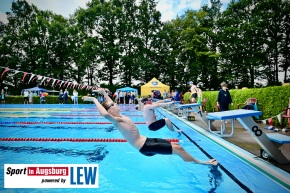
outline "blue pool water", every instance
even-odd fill
[[[157,109],[158,118],[170,117],[175,126],[184,131],[189,138],[182,134],[169,131],[166,127],[156,132],[151,131],[143,124],[136,124],[142,135],[150,137],[171,138],[176,138],[180,140],[180,144],[192,155],[200,160],[217,159],[220,164],[217,168],[185,162],[176,155],[156,155],[152,157],[145,157],[127,143],[85,142],[24,142],[0,141],[0,187],[0,191],[9,191],[4,186],[4,164],[99,164],[99,189],[9,189],[15,192],[114,192],[181,192],[219,192],[223,193],[230,192],[289,192],[288,190],[219,145],[194,130],[188,125],[178,120],[162,109]],[[0,138],[6,137],[25,138],[123,138],[117,129],[106,120],[100,116],[94,105],[0,105]],[[121,106],[122,114],[129,116],[135,123],[143,123],[144,120],[140,112],[135,111],[133,106]],[[107,124],[94,124],[103,122]]]

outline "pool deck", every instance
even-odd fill
[[[260,157],[260,146],[250,134],[236,119],[235,123],[235,127],[233,137],[229,137],[221,138],[249,152],[259,157]],[[265,133],[277,133],[285,135],[290,136],[290,131],[286,132],[270,130],[266,129],[265,128],[269,126],[269,125],[257,123],[257,124],[261,130]],[[290,164],[280,164],[275,161],[271,159],[267,160],[267,161],[279,168],[289,173],[290,175]],[[208,127],[198,116],[193,113],[195,117],[195,121],[189,121],[192,123],[208,131],[209,131]],[[290,160],[290,144],[284,144],[279,148],[288,160]],[[228,122],[226,125],[226,132],[224,133],[230,133],[231,129],[231,120],[228,120]],[[213,122],[213,125],[217,128],[221,126],[221,121],[218,120]],[[274,128],[278,128],[280,127],[276,127]]]

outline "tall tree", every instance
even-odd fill
[[[158,36],[158,32],[162,29],[161,14],[160,12],[156,10],[156,2],[153,0],[141,0],[139,7],[138,13],[136,17],[137,19],[137,25],[138,29],[137,34],[139,38],[138,44],[139,56],[139,63],[141,64],[140,79],[142,81],[147,82],[154,77],[158,78],[161,71],[159,64],[157,60],[159,51],[158,46],[161,40]]]

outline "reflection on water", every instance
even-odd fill
[[[95,150],[78,150],[74,149],[54,148],[34,147],[28,146],[16,147],[4,146],[0,146],[0,151],[3,152],[23,153],[34,154],[61,154],[65,156],[72,157],[74,157],[85,156],[86,160],[90,163],[94,162],[98,163],[102,161],[106,156],[106,155],[110,152],[105,149],[105,146],[98,145]]]
[[[104,125],[100,126],[102,127],[93,125],[93,126],[88,125],[82,126],[71,126],[67,125],[63,126],[52,126],[48,127],[44,125],[33,125],[33,128],[38,129],[54,129],[71,130],[85,130],[83,129],[90,130],[94,130],[99,129],[97,130],[103,129],[107,132],[111,132],[115,130],[118,130],[113,126],[106,126]],[[28,129],[32,128],[31,125],[20,125],[10,124],[4,125],[0,124],[0,127],[12,128],[19,129],[19,128],[23,129],[28,128]]]
[[[209,178],[209,182],[212,187],[208,192],[210,193],[214,193],[216,189],[220,186],[223,180],[222,175],[222,173],[218,170],[218,166],[210,166],[210,170],[208,176]]]

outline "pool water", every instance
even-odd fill
[[[173,123],[182,130],[192,130],[189,138],[182,134],[170,131],[165,127],[158,131],[150,131],[145,124],[141,113],[136,111],[133,106],[121,106],[122,114],[128,116],[137,124],[140,134],[149,137],[172,138],[180,139],[180,143],[191,155],[200,160],[207,160],[215,157],[221,164],[217,167],[212,167],[185,162],[179,157],[175,155],[157,155],[150,157],[144,156],[126,142],[62,142],[0,141],[0,169],[1,173],[0,177],[1,191],[28,192],[127,192],[187,192],[234,192],[289,192],[289,191],[218,145],[214,142],[194,131],[185,124],[171,116]],[[100,115],[94,105],[1,105],[0,114],[0,138],[6,137],[25,138],[123,138],[118,130]],[[99,164],[99,189],[4,189],[4,164]],[[155,111],[159,118],[170,116],[166,111],[159,109]]]

